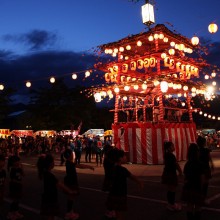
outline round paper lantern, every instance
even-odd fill
[[[191,43],[194,45],[198,45],[199,43],[199,38],[196,36],[195,36],[191,38]]]
[[[160,84],[160,88],[163,93],[167,92],[168,88],[168,83],[166,81],[162,81]]]
[[[4,90],[4,85],[0,84],[0,90]]]
[[[31,87],[31,82],[27,81],[29,82],[26,82],[26,87],[29,87],[27,88]]]
[[[215,23],[211,23],[208,27],[209,32],[212,33],[212,34],[217,32],[218,28],[218,27]]]
[[[77,79],[77,74],[72,74],[72,79]]]
[[[55,83],[55,78],[53,77],[51,77],[50,80],[51,83]]]

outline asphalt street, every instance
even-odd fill
[[[166,210],[166,188],[161,184],[160,179],[163,168],[163,165],[151,165],[129,164],[124,164],[132,173],[140,178],[144,183],[144,189],[141,191],[137,188],[135,183],[128,181],[128,209],[126,219],[129,220],[143,220],[147,219],[158,220],[173,220],[175,219],[182,220],[186,219],[185,205],[184,204],[181,212],[173,212]],[[80,220],[104,220],[105,204],[107,194],[101,190],[104,174],[103,166],[97,166],[93,158],[92,163],[88,163],[96,168],[94,171],[85,169],[77,169],[80,188],[80,194],[76,199],[74,206],[76,211],[80,213]],[[42,182],[38,179],[36,167],[37,156],[20,156],[25,170],[24,185],[24,193],[20,205],[21,211],[24,215],[24,220],[34,220],[41,219],[40,212],[40,202],[42,190]],[[220,216],[220,150],[216,150],[211,153],[214,161],[215,169],[210,185],[208,198],[211,205],[203,207],[202,216],[202,220],[219,220]],[[60,166],[59,155],[55,155],[55,166],[53,171],[58,178],[62,181],[65,174],[65,166]],[[61,213],[57,220],[62,219],[65,214],[66,208],[66,195],[62,192],[59,193],[60,209]],[[9,208],[10,201],[6,191],[5,205],[3,215],[0,219],[5,219]],[[180,179],[180,183],[178,187],[176,197],[178,202],[181,202],[180,198],[182,186],[182,179]],[[183,167],[186,161],[183,161],[179,163]],[[84,162],[84,158],[82,155],[82,163]]]

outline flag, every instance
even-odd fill
[[[82,126],[82,121],[81,121],[77,129],[78,130],[78,134],[79,134]]]

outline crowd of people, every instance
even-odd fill
[[[105,216],[110,219],[124,220],[127,207],[127,179],[130,179],[137,183],[141,190],[145,185],[123,165],[126,161],[126,156],[124,151],[112,146],[111,141],[107,138],[105,142],[100,140],[100,137],[91,138],[87,137],[77,137],[65,143],[61,151],[61,163],[65,164],[66,174],[62,181],[57,178],[53,172],[54,164],[54,158],[49,150],[51,149],[40,152],[37,163],[37,167],[39,179],[43,181],[43,189],[41,203],[41,214],[45,220],[52,220],[61,213],[59,212],[58,189],[62,190],[67,196],[67,203],[65,219],[79,219],[79,213],[74,209],[73,202],[79,195],[80,188],[78,184],[77,169],[87,169],[94,170],[95,166],[92,166],[87,163],[81,163],[81,152],[85,149],[85,162],[91,162],[92,154],[92,149],[94,150],[96,159],[96,166],[103,165],[104,171],[104,176],[102,190],[108,193]],[[202,206],[207,204],[207,196],[209,181],[212,176],[212,171],[214,168],[210,154],[210,150],[206,146],[206,139],[198,135],[197,143],[191,143],[188,149],[187,160],[182,171],[177,161],[174,153],[175,147],[173,143],[169,141],[164,142],[164,168],[161,179],[163,184],[167,186],[167,209],[171,211],[180,211],[182,208],[181,204],[176,202],[176,191],[180,176],[184,177],[181,200],[188,205],[186,213],[187,220],[200,220]],[[22,196],[22,181],[24,172],[16,146],[15,150],[8,155],[0,154],[0,203],[3,202],[6,176],[9,175],[9,192],[12,200],[7,218],[12,220],[21,219],[23,216],[19,209],[19,203]],[[7,169],[5,168],[6,156],[8,156],[7,165]]]

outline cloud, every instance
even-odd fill
[[[3,36],[3,40],[7,42],[20,43],[22,43],[27,46],[29,50],[39,50],[54,46],[55,46],[58,39],[58,37],[55,33],[43,30],[33,30],[29,32],[24,34],[16,35],[18,34],[14,35],[8,34]]]

